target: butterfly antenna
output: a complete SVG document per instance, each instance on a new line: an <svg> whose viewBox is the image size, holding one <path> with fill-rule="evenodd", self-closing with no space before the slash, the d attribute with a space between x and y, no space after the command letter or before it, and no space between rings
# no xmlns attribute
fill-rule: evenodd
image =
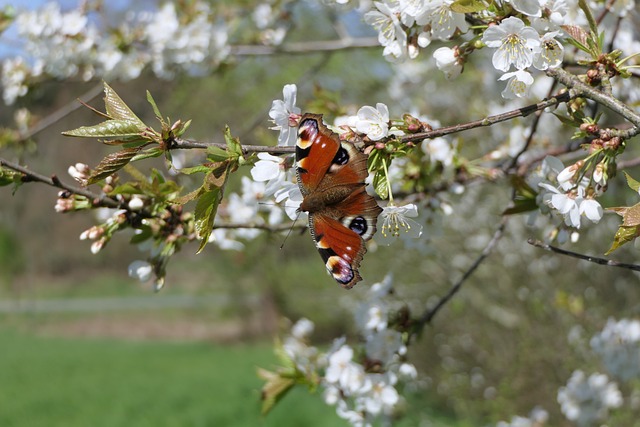
<svg viewBox="0 0 640 427"><path fill-rule="evenodd" d="M280 250L282 250L294 227L296 223L299 218L301 212L299 211L298 210L296 217L293 222L286 235L280 247Z"/></svg>

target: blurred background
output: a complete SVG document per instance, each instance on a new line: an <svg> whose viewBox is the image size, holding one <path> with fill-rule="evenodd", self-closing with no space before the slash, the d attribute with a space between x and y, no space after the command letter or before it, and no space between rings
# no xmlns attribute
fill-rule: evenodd
<svg viewBox="0 0 640 427"><path fill-rule="evenodd" d="M243 251L223 251L212 245L196 256L196 246L184 248L170 263L165 288L159 293L127 276L127 265L143 256L120 235L95 256L89 250L90 242L79 240L79 234L96 222L91 216L54 213L57 189L35 184L0 189L0 426L346 426L318 396L296 389L266 417L260 416L260 381L255 369L274 365L273 340L302 316L315 321L314 343L329 347L333 338L344 335L354 337L353 310L370 285L392 272L397 295L417 314L435 302L469 268L491 238L511 197L508 183L497 180L487 185L470 185L462 192L444 192L437 196L452 207L451 215L433 215L424 231L427 244L414 247L372 245L360 269L365 280L349 292L341 289L329 278L307 233L292 233L281 250L283 234L265 234L245 244ZM599 367L588 347L590 337L602 328L606 319L638 316L640 291L637 274L553 255L527 245L527 237L542 238L551 221L539 217L538 228L529 228L525 216L512 218L498 247L410 348L409 360L418 367L424 386L410 395L401 426L484 426L540 406L549 412L554 425L565 425L556 402L557 391L577 367ZM491 84L470 65L456 85L448 85L432 64L394 66L381 59L381 47L320 53L240 56L212 75L161 80L148 71L133 82L108 82L145 122L156 121L144 95L149 89L164 115L194 121L186 136L196 140L221 142L225 124L246 144L276 145L277 133L269 130L268 112L273 99L281 99L283 84L298 84L298 105L305 111L316 111L333 102L346 107L387 103L394 118L409 110L451 126L486 116ZM95 141L62 137L60 132L96 122L95 115L81 107L33 135L33 143L12 154L35 171L71 182L66 169L77 162L95 165L112 149ZM102 82L48 81L10 107L0 108L0 126L11 126L16 108L27 107L38 118L49 117ZM291 10L295 24L287 37L290 42L335 38L335 16L315 3L299 2ZM464 155L472 157L503 144L515 124L527 126L528 119L457 135ZM584 229L572 250L599 255L608 249L620 219L606 214L601 226ZM612 183L602 205L630 205L637 197L621 183ZM118 2L104 7L115 20L131 8L153 7L155 2ZM354 36L376 36L353 13L340 17ZM621 261L634 262L636 252L630 244L614 254ZM15 48L12 32L6 32L0 44L6 56ZM163 161L148 160L137 165L142 171L155 167L168 174ZM559 128L555 141L567 141L571 134ZM176 177L187 189L196 185L186 177ZM198 153L186 153L185 162L198 161ZM235 175L229 189L239 188L241 178ZM101 110L101 94L89 103ZM468 87L475 87L474 99L468 99ZM461 98L467 102L465 109L457 108Z"/></svg>

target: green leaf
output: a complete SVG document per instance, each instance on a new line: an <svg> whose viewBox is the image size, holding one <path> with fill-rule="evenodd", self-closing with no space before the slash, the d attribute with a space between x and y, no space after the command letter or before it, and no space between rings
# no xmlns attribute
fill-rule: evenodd
<svg viewBox="0 0 640 427"><path fill-rule="evenodd" d="M131 237L130 242L132 244L138 244L143 242L147 240L152 237L153 237L153 233L151 227L144 225L142 225L136 229L141 231L135 234Z"/></svg>
<svg viewBox="0 0 640 427"><path fill-rule="evenodd" d="M222 198L222 189L217 187L201 194L197 201L194 213L195 226L198 237L202 240L196 253L200 253L206 245L213 230L213 228L216 212Z"/></svg>
<svg viewBox="0 0 640 427"><path fill-rule="evenodd" d="M640 226L633 226L629 227L625 226L621 226L616 233L612 245L609 249L604 255L608 255L615 250L626 243L635 240L638 236L640 232Z"/></svg>
<svg viewBox="0 0 640 427"><path fill-rule="evenodd" d="M375 191L382 199L386 199L389 197L388 188L388 183L386 174L382 170L376 172L373 179L373 186Z"/></svg>
<svg viewBox="0 0 640 427"><path fill-rule="evenodd" d="M624 172L627 182L628 186L633 190L637 192L639 191L640 187L640 182L631 177L626 171Z"/></svg>
<svg viewBox="0 0 640 427"><path fill-rule="evenodd" d="M172 203L180 205L183 205L199 197L200 197L200 195L206 191L203 186L202 186L197 189L185 195L176 198L170 201Z"/></svg>
<svg viewBox="0 0 640 427"><path fill-rule="evenodd" d="M535 199L515 199L513 206L506 209L502 212L502 215L512 215L517 214L534 211L538 209L538 206Z"/></svg>
<svg viewBox="0 0 640 427"><path fill-rule="evenodd" d="M232 156L229 151L216 146L208 146L207 149L207 158L215 162L219 162L227 160Z"/></svg>
<svg viewBox="0 0 640 427"><path fill-rule="evenodd" d="M110 196L114 196L120 194L126 195L127 194L131 195L136 194L140 194L141 190L138 184L130 183L130 182L115 187L115 188L107 194Z"/></svg>
<svg viewBox="0 0 640 427"><path fill-rule="evenodd" d="M105 95L104 99L106 111L109 116L114 119L124 121L132 122L139 128L144 129L146 126L133 112L112 88L104 81L104 91Z"/></svg>
<svg viewBox="0 0 640 427"><path fill-rule="evenodd" d="M63 132L61 133L66 136L94 138L107 137L139 136L142 131L144 131L144 125L140 126L140 124L136 122L128 120L107 120L107 121L91 126L83 126L73 130Z"/></svg>
<svg viewBox="0 0 640 427"><path fill-rule="evenodd" d="M0 186L4 186L19 182L21 180L19 179L21 174L12 170L0 167Z"/></svg>
<svg viewBox="0 0 640 427"><path fill-rule="evenodd" d="M273 408L275 404L283 398L286 394L295 384L295 380L286 376L280 375L279 373L268 371L258 367L258 376L266 381L266 382L262 389L262 393L261 397L262 401L262 414L265 415Z"/></svg>
<svg viewBox="0 0 640 427"><path fill-rule="evenodd" d="M158 147L152 147L136 155L131 161L139 161L147 158L151 158L158 157L162 155L164 151L162 148Z"/></svg>
<svg viewBox="0 0 640 427"><path fill-rule="evenodd" d="M479 0L458 0L453 2L450 6L451 10L457 13L470 13L479 12L484 10L490 5L487 2Z"/></svg>
<svg viewBox="0 0 640 427"><path fill-rule="evenodd" d="M95 183L111 175L119 170L129 163L136 155L141 148L126 148L117 152L110 154L104 158L92 172L87 181L87 185Z"/></svg>
<svg viewBox="0 0 640 427"><path fill-rule="evenodd" d="M181 173L189 175L197 173L208 173L211 169L208 167L204 165L196 165L198 166L183 168L179 170Z"/></svg>
<svg viewBox="0 0 640 427"><path fill-rule="evenodd" d="M224 135L225 141L227 145L227 151L234 154L236 158L241 157L243 153L242 152L242 148L238 138L234 138L231 134L230 127L226 125Z"/></svg>
<svg viewBox="0 0 640 427"><path fill-rule="evenodd" d="M156 103L149 90L146 91L147 96L147 100L152 107L152 108L157 119L161 122L163 121L162 116Z"/></svg>

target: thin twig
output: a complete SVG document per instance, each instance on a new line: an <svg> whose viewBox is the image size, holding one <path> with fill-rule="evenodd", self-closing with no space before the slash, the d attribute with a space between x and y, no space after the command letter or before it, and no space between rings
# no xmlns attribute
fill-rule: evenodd
<svg viewBox="0 0 640 427"><path fill-rule="evenodd" d="M624 263L613 260L586 255L566 250L546 244L538 240L532 239L529 238L527 242L533 246L549 251L563 255L602 265L627 269L635 271L640 271L640 265Z"/></svg>
<svg viewBox="0 0 640 427"><path fill-rule="evenodd" d="M99 195L82 188L77 187L66 184L63 182L55 175L48 177L39 173L32 171L27 168L2 158L0 158L0 166L13 170L22 174L25 181L34 181L44 183L50 186L71 192L71 193L87 197L94 205L115 208L121 207L121 205L118 201L103 195Z"/></svg>
<svg viewBox="0 0 640 427"><path fill-rule="evenodd" d="M530 127L530 130L525 143L522 148L508 163L503 169L504 172L510 171L512 169L517 165L520 158L529 148L533 140L534 136L536 132L542 116L542 110L538 110L535 114L533 121ZM551 97L556 85L556 81L554 79L549 89L547 97Z"/></svg>
<svg viewBox="0 0 640 427"><path fill-rule="evenodd" d="M449 292L438 301L435 306L428 308L416 321L414 331L416 333L422 330L425 325L431 322L434 317L446 303L452 299L454 295L458 293L467 279L471 276L486 258L492 253L501 237L502 237L508 221L506 215L502 219L500 224L489 243L485 247L478 258L474 262L465 272L461 278L450 288Z"/></svg>
<svg viewBox="0 0 640 427"><path fill-rule="evenodd" d="M237 45L229 47L231 56L262 56L278 54L314 54L320 52L335 51L353 49L381 47L376 37L363 37L361 38L345 38L334 40L295 42L284 44L280 46L248 45Z"/></svg>
<svg viewBox="0 0 640 427"><path fill-rule="evenodd" d="M83 103L88 103L103 92L104 87L102 82L100 82L75 100L68 103L39 121L24 134L19 135L25 140L30 138L83 106Z"/></svg>
<svg viewBox="0 0 640 427"><path fill-rule="evenodd" d="M611 110L619 114L635 126L625 131L617 131L616 135L623 138L630 138L640 133L640 115L623 103L615 98L594 88L589 86L583 82L576 76L560 68L546 70L547 75L553 78L568 88L572 89L573 97L585 97L605 106Z"/></svg>
<svg viewBox="0 0 640 427"><path fill-rule="evenodd" d="M272 226L267 224L249 223L217 223L212 227L215 229L255 229L272 232L276 232L287 231L293 229L305 230L307 227L307 225L301 225L283 224Z"/></svg>
<svg viewBox="0 0 640 427"><path fill-rule="evenodd" d="M570 94L565 92L537 103L503 113L487 117L483 119L457 125L444 127L426 132L407 135L400 137L401 142L405 143L410 142L417 142L426 139L431 139L475 128L488 126L518 117L524 117L535 112L571 100ZM202 142L188 139L176 138L171 147L173 149L205 149L208 147L213 146L226 149L226 144L222 143L218 143ZM242 145L243 153L247 154L254 152L267 152L273 154L282 154L293 153L296 147L286 146L268 146Z"/></svg>

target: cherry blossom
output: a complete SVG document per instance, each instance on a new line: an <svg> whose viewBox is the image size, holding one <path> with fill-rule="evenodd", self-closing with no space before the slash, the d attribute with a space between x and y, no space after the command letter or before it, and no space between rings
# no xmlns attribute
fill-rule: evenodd
<svg viewBox="0 0 640 427"><path fill-rule="evenodd" d="M458 76L462 72L463 66L457 54L457 50L446 47L442 47L435 50L432 57L436 60L436 65L439 70L442 71L447 79L452 79Z"/></svg>
<svg viewBox="0 0 640 427"><path fill-rule="evenodd" d="M534 81L533 77L529 72L522 70L517 70L517 71L505 73L498 80L502 81L507 80L507 84L505 88L502 92L502 97L508 99L521 98L527 96L530 88Z"/></svg>
<svg viewBox="0 0 640 427"><path fill-rule="evenodd" d="M296 107L297 87L295 84L289 84L284 86L283 91L283 100L274 100L270 110L269 115L276 126L271 129L280 131L278 142L278 146L291 146L295 145L297 137L295 125L294 127L291 118L292 115L299 115L301 111L300 108Z"/></svg>
<svg viewBox="0 0 640 427"><path fill-rule="evenodd" d="M522 70L532 65L534 52L540 48L540 38L536 30L531 27L526 26L522 20L516 17L509 17L501 22L500 24L489 27L483 34L482 40L488 47L497 49L492 58L493 67L504 72L508 71L511 65L514 65L516 69Z"/></svg>
<svg viewBox="0 0 640 427"><path fill-rule="evenodd" d="M275 194L276 191L281 188L284 182L288 180L286 169L287 163L293 163L286 157L280 157L265 153L258 153L258 157L259 159L251 170L251 175L254 180L260 182L266 182L265 196L269 196Z"/></svg>
<svg viewBox="0 0 640 427"><path fill-rule="evenodd" d="M558 36L559 32L553 31L544 34L541 38L540 49L534 52L533 66L540 70L544 70L557 67L561 64L564 56L564 46L554 38Z"/></svg>
<svg viewBox="0 0 640 427"><path fill-rule="evenodd" d="M377 103L375 108L368 106L364 106L359 109L357 114L358 120L356 123L356 130L367 135L372 141L377 141L385 137L389 134L389 112L387 106L382 103Z"/></svg>
<svg viewBox="0 0 640 427"><path fill-rule="evenodd" d="M418 216L417 207L414 203L401 206L390 204L384 207L379 219L382 223L380 235L378 239L388 244L392 243L394 238L401 237L401 230L403 236L414 238L420 237L422 233L422 226L410 218L414 218Z"/></svg>
<svg viewBox="0 0 640 427"><path fill-rule="evenodd" d="M153 267L150 263L146 261L136 260L131 263L128 268L128 272L129 276L138 280L141 282L146 282L151 279L153 272Z"/></svg>
<svg viewBox="0 0 640 427"><path fill-rule="evenodd" d="M453 0L436 0L428 2L427 8L421 15L416 18L416 22L420 25L431 25L431 34L436 38L442 40L446 40L452 37L457 29L463 33L467 32L469 28L463 13L456 13L451 8L454 2Z"/></svg>

